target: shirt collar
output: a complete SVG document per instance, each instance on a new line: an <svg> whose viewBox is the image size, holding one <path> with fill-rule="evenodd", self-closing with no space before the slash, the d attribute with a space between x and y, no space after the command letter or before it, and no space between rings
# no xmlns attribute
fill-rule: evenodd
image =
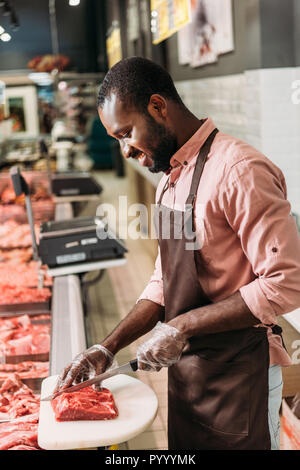
<svg viewBox="0 0 300 470"><path fill-rule="evenodd" d="M198 152L210 134L216 127L213 122L211 118L207 118L203 124L200 127L186 143L173 155L170 161L170 167L169 172L173 168L178 166L185 166L189 164L189 163Z"/></svg>

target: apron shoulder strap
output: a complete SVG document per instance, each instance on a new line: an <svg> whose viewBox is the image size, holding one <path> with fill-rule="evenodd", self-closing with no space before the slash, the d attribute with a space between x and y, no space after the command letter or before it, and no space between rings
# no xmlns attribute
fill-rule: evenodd
<svg viewBox="0 0 300 470"><path fill-rule="evenodd" d="M170 177L169 177L166 182L162 190L157 204L160 205L161 205L162 199L164 194L168 188L169 187L169 183Z"/></svg>
<svg viewBox="0 0 300 470"><path fill-rule="evenodd" d="M186 205L190 205L194 206L194 203L201 176L203 171L207 156L209 153L211 146L216 134L217 134L218 130L219 129L215 128L208 137L200 149L196 163L191 184L189 195L186 201Z"/></svg>
<svg viewBox="0 0 300 470"><path fill-rule="evenodd" d="M190 189L189 195L186 201L186 205L194 205L194 202L202 173L206 159L215 136L219 129L215 128L208 137L204 143L201 147L198 155ZM158 201L158 205L160 205L164 194L167 190L169 186L170 176L166 182L162 190Z"/></svg>

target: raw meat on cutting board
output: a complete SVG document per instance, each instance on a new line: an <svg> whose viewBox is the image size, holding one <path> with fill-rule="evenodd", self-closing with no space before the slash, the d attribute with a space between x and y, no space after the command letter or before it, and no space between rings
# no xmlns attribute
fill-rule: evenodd
<svg viewBox="0 0 300 470"><path fill-rule="evenodd" d="M95 420L107 420L116 418L118 416L118 412L112 393L107 389L103 387L100 391L96 391L91 387L86 387L76 392L70 393L64 393L53 399L51 403L55 414L55 420L60 421Z"/></svg>

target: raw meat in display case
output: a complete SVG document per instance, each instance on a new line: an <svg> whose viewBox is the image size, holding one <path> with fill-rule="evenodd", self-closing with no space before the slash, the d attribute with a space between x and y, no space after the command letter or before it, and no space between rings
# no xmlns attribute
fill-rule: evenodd
<svg viewBox="0 0 300 470"><path fill-rule="evenodd" d="M21 263L16 265L10 264L0 264L0 280L1 284L3 284L21 287L38 287L39 278L38 275L38 261L31 261L28 263ZM40 268L44 276L43 281L43 285L47 287L51 286L53 282L51 277L47 275L47 270L46 266L43 266Z"/></svg>
<svg viewBox="0 0 300 470"><path fill-rule="evenodd" d="M27 263L32 260L33 252L32 248L15 248L17 249L5 250L1 250L0 248L0 263L13 264L22 264Z"/></svg>
<svg viewBox="0 0 300 470"><path fill-rule="evenodd" d="M43 288L39 289L35 288L23 287L13 286L5 284L0 284L0 305L19 304L26 304L42 302L46 302L50 300L51 296L51 290L48 288Z"/></svg>
<svg viewBox="0 0 300 470"><path fill-rule="evenodd" d="M8 378L13 377L14 374L17 373L21 380L27 379L40 378L44 378L48 377L49 373L49 362L41 362L26 361L16 364L0 364L0 381L5 380Z"/></svg>
<svg viewBox="0 0 300 470"><path fill-rule="evenodd" d="M32 246L32 239L29 224L18 224L15 220L11 220L3 224L0 228L0 249L25 248ZM40 229L39 224L35 224L35 232L36 238L38 241L39 237Z"/></svg>
<svg viewBox="0 0 300 470"><path fill-rule="evenodd" d="M50 325L34 325L30 324L24 327L15 328L11 330L6 330L0 331L0 356L27 355L50 353Z"/></svg>
<svg viewBox="0 0 300 470"><path fill-rule="evenodd" d="M31 389L22 382L18 374L13 374L10 378L6 379L2 386L0 388L0 419L12 419L21 417L27 415L31 415L39 412L40 404L40 399L39 395L35 395Z"/></svg>
<svg viewBox="0 0 300 470"><path fill-rule="evenodd" d="M33 447L35 451L36 450L40 450L38 443L38 412L33 415L29 415L7 423L0 423L0 450L26 450L32 450Z"/></svg>

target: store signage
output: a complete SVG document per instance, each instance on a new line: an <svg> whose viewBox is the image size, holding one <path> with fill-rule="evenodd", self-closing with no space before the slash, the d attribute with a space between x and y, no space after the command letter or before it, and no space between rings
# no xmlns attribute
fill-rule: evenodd
<svg viewBox="0 0 300 470"><path fill-rule="evenodd" d="M120 28L117 22L114 22L110 30L109 31L106 41L106 47L107 51L108 63L109 68L110 68L115 64L122 59L121 35Z"/></svg>
<svg viewBox="0 0 300 470"><path fill-rule="evenodd" d="M191 21L191 0L151 0L151 30L153 37L153 43L157 44L174 34Z"/></svg>

